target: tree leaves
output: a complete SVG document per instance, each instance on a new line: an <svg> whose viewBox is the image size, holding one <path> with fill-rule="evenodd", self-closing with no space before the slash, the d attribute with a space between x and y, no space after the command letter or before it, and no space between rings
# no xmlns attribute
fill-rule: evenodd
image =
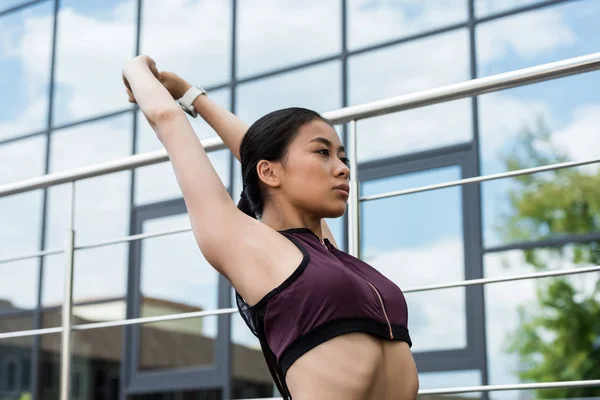
<svg viewBox="0 0 600 400"><path fill-rule="evenodd" d="M544 382L569 380L596 379L600 376L600 292L600 281L596 282L591 294L575 287L571 279L563 277L537 280L536 303L521 307L519 311L520 326L508 338L507 351L518 354L521 365L518 375L524 381ZM510 211L503 216L497 231L508 241L536 240L563 235L600 231L600 172L590 172L583 169L562 169L543 173L516 177L508 196ZM534 129L526 127L504 159L507 170L514 170L567 161L567 157L552 144L550 130L541 118ZM548 269L548 255L567 264L600 264L600 242L569 245L569 252L564 248L533 249L524 251L524 260L538 271ZM558 388L538 391L536 395L541 399L600 396L600 388Z"/></svg>

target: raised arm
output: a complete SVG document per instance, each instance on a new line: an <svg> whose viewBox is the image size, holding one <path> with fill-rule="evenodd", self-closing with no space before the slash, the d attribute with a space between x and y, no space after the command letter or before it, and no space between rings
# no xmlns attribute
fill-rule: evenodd
<svg viewBox="0 0 600 400"><path fill-rule="evenodd" d="M234 155L239 162L240 160L240 143L249 126L231 112L215 103L209 96L201 95L196 98L193 104L196 111L215 131ZM159 75L159 79L168 90L174 99L180 99L192 85L176 74L172 72L162 71ZM322 219L321 227L323 236L327 238L338 248L337 244L329 227L325 219Z"/></svg>
<svg viewBox="0 0 600 400"><path fill-rule="evenodd" d="M130 100L136 102L168 153L179 186L183 195L194 234L201 251L209 263L232 282L237 291L249 301L257 300L282 281L300 262L301 254L293 244L273 230L260 222L247 216L236 207L218 176L185 114L157 78L158 74L153 60L146 56L138 56L127 64L123 70L123 76Z"/></svg>

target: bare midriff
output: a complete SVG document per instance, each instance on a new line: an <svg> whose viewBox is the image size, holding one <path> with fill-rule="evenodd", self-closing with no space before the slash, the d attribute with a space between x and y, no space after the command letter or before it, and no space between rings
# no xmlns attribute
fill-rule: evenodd
<svg viewBox="0 0 600 400"><path fill-rule="evenodd" d="M367 334L359 333L351 333L336 337L314 348L295 361L287 372L286 381L293 400L323 399L336 400L416 400L419 385L416 366L408 344L400 341L383 340Z"/></svg>

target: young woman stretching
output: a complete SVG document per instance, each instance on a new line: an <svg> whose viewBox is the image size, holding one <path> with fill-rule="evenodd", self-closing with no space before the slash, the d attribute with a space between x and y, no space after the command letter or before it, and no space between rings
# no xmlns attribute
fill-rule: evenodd
<svg viewBox="0 0 600 400"><path fill-rule="evenodd" d="M141 55L128 62L123 69L123 77L130 102L136 102L168 153L187 208L193 231L201 252L210 264L230 281L236 292L239 311L250 329L259 338L265 358L277 387L284 399L377 400L415 399L418 391L418 378L407 327L407 307L402 291L392 282L366 263L338 249L324 218L340 217L344 214L349 194L349 171L344 149L334 128L316 112L301 108L288 108L269 113L249 127L228 111L217 105L202 91L193 87L175 74L158 71L151 57ZM243 180L241 199L237 208L213 168L183 109L195 117L197 112L216 132L241 163Z"/></svg>

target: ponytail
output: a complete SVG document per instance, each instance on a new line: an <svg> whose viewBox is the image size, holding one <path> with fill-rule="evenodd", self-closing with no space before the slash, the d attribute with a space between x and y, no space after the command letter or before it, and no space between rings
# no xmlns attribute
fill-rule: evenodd
<svg viewBox="0 0 600 400"><path fill-rule="evenodd" d="M240 196L240 199L238 203L237 208L249 216L256 219L256 214L252 205L252 204L246 195L245 190L243 190Z"/></svg>

